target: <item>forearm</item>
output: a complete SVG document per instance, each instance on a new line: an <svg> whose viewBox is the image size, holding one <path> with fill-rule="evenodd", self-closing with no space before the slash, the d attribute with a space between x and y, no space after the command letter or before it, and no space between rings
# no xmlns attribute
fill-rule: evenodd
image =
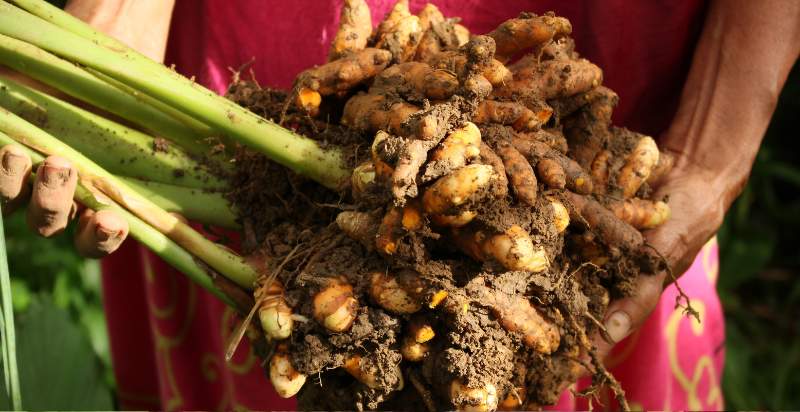
<svg viewBox="0 0 800 412"><path fill-rule="evenodd" d="M669 131L664 137L663 145L669 150L677 153L676 169L702 173L709 181L709 188L719 195L721 209L725 210L740 192L745 182L785 80L800 51L800 2L793 0L766 0L757 2L746 0L718 0L711 5L684 90L678 112Z"/></svg>
<svg viewBox="0 0 800 412"><path fill-rule="evenodd" d="M65 8L67 12L84 21L101 31L114 37L147 56L157 61L163 61L172 13L175 0L69 0Z"/></svg>

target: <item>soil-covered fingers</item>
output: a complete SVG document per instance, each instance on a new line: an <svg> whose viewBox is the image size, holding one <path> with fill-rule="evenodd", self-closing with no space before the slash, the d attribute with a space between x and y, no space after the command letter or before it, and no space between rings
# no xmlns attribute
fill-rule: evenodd
<svg viewBox="0 0 800 412"><path fill-rule="evenodd" d="M27 181L31 171L32 165L30 157L26 154L22 148L14 145L6 145L0 149L0 200L3 214L6 215L11 213L15 210L26 200L30 193L30 186Z"/></svg>
<svg viewBox="0 0 800 412"><path fill-rule="evenodd" d="M86 257L95 258L100 258L108 255L117 250L129 233L129 227L127 221L116 212L109 210L101 210L96 212L90 209L86 209L81 215L78 222L78 228L74 238L75 247L78 253Z"/></svg>
<svg viewBox="0 0 800 412"><path fill-rule="evenodd" d="M61 233L66 227L70 219L74 216L75 208L73 198L78 178L78 172L67 159L56 156L48 156L37 169L36 178L33 184L32 193L27 215L28 226L34 231L44 237L49 237Z"/></svg>
<svg viewBox="0 0 800 412"><path fill-rule="evenodd" d="M614 345L621 341L642 325L658 303L663 289L663 283L666 273L655 275L642 273L636 281L634 296L610 302L604 322L605 333L593 337L593 342L601 359L605 358L610 352Z"/></svg>

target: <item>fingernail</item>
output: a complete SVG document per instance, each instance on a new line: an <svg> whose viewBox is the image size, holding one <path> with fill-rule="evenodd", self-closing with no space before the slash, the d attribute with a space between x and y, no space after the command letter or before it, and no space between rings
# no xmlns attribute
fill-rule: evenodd
<svg viewBox="0 0 800 412"><path fill-rule="evenodd" d="M609 336L615 343L619 342L630 334L631 322L629 315L622 311L616 311L609 316L605 322L605 326Z"/></svg>
<svg viewBox="0 0 800 412"><path fill-rule="evenodd" d="M63 167L45 164L40 169L39 174L41 177L41 181L44 185L52 187L60 187L66 185L70 178L71 169L68 167Z"/></svg>
<svg viewBox="0 0 800 412"><path fill-rule="evenodd" d="M9 152L5 152L2 159L2 167L8 175L15 175L22 171L25 167L27 163L25 156L15 153Z"/></svg>
<svg viewBox="0 0 800 412"><path fill-rule="evenodd" d="M99 242L103 242L108 240L116 236L117 235L117 231L110 230L106 230L99 227L98 227L95 232L96 234L96 238Z"/></svg>

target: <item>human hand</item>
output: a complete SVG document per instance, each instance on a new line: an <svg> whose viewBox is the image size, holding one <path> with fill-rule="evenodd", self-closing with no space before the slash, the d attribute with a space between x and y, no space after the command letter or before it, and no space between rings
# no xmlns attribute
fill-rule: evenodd
<svg viewBox="0 0 800 412"><path fill-rule="evenodd" d="M126 238L129 230L127 220L110 210L95 211L87 208L83 210L73 199L78 180L78 173L68 160L57 156L47 157L38 167L31 183L32 161L21 147L13 145L6 145L0 149L0 199L4 216L11 213L28 202L27 213L27 223L30 229L41 236L49 238L63 232L69 222L80 212L80 216L74 241L76 249L83 256L97 258L105 256L116 250Z"/></svg>
<svg viewBox="0 0 800 412"><path fill-rule="evenodd" d="M594 342L601 359L608 355L613 346L641 326L658 303L664 287L679 277L688 269L703 246L717 231L722 222L729 195L719 188L735 187L737 185L724 182L723 177L699 166L677 161L679 165L664 177L658 186L654 198L659 199L668 197L672 215L666 223L653 230L644 232L646 242L664 257L669 268L669 272L665 271L655 274L644 273L637 279L636 292L633 296L609 303L604 324L608 333L605 337L596 336Z"/></svg>

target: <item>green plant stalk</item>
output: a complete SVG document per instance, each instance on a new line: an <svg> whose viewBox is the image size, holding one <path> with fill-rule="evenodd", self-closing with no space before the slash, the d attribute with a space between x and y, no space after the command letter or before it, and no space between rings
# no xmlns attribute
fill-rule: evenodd
<svg viewBox="0 0 800 412"><path fill-rule="evenodd" d="M165 211L86 157L52 136L8 111L0 107L0 130L16 141L45 155L59 155L69 160L78 171L80 182L88 189L97 189L141 219L177 243L221 274L246 289L252 289L258 276L255 270L244 261L241 257L227 249L212 242L173 215Z"/></svg>
<svg viewBox="0 0 800 412"><path fill-rule="evenodd" d="M350 173L340 150L330 148L324 149L312 140L294 133L256 115L163 66L152 61L115 41L91 40L59 27L0 0L0 33L32 44L74 62L90 67L167 104L223 132L229 137L264 154L274 161L331 189L340 190L346 187ZM67 14L58 9L46 12L60 19ZM70 24L80 28L84 24L76 20ZM91 29L92 35L104 39L108 39ZM103 47L112 43L114 48Z"/></svg>
<svg viewBox="0 0 800 412"><path fill-rule="evenodd" d="M218 192L214 192L161 183L146 181L134 178L122 176L116 176L142 195L166 211L181 214L189 220L220 227L232 229L239 229L240 225L236 223L236 215L232 210L230 203ZM7 136L0 139L0 147L6 144L12 144L19 145L16 141ZM1 132L0 136L5 136Z"/></svg>
<svg viewBox="0 0 800 412"><path fill-rule="evenodd" d="M214 285L212 280L204 269L198 265L194 257L176 243L157 230L106 197L101 199L81 184L76 187L74 199L87 207L96 211L110 209L116 212L128 222L130 235L155 253L172 266L183 273L191 280L234 308L237 307L234 301ZM26 146L20 145L13 139L0 131L0 146L15 144L23 148L30 157L34 165L40 164L44 160L44 156L38 152ZM36 174L32 174L29 180L33 181Z"/></svg>
<svg viewBox="0 0 800 412"><path fill-rule="evenodd" d="M207 145L202 144L202 139L219 134L212 128L158 101L116 82L110 85L108 77L100 78L71 63L32 45L7 36L0 35L0 60L8 67L44 83L72 97L103 109L131 122L155 135L169 139L195 155L204 155L208 149Z"/></svg>
<svg viewBox="0 0 800 412"><path fill-rule="evenodd" d="M0 293L2 297L2 307L3 363L6 387L14 410L21 410L21 394L17 364L16 347L16 339L15 326L12 302L11 285L6 250L3 222L2 213L0 213Z"/></svg>
<svg viewBox="0 0 800 412"><path fill-rule="evenodd" d="M63 101L8 79L0 77L0 105L51 134L93 160L112 173L152 181L195 188L221 188L225 186L224 182L201 166L179 147L164 142L166 147L159 150L155 149L156 139L150 136L107 119Z"/></svg>
<svg viewBox="0 0 800 412"><path fill-rule="evenodd" d="M209 192L197 189L145 181L133 178L122 177L121 180L142 195L166 211L179 213L191 221L195 221L215 226L232 229L239 229L240 225L236 221L236 216L229 202L218 192Z"/></svg>

